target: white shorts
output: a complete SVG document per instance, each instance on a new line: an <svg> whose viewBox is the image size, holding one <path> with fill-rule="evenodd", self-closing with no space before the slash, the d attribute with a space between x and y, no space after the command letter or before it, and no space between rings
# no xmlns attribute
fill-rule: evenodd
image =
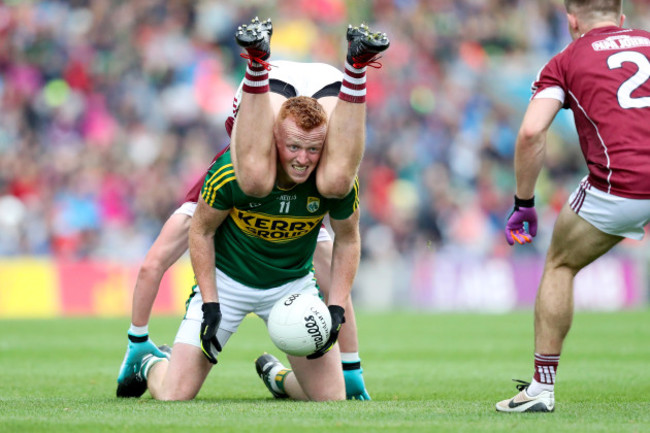
<svg viewBox="0 0 650 433"><path fill-rule="evenodd" d="M318 297L318 291L315 278L312 272L303 277L277 287L269 289L256 289L248 287L236 281L217 269L216 278L222 319L217 334L217 338L223 348L230 337L235 332L246 315L254 313L266 322L271 309L276 301L290 294L296 293L309 294ZM203 303L199 287L195 286L189 302L185 316L180 326L175 339L175 343L184 343L201 347L199 335L203 313L201 308Z"/></svg>
<svg viewBox="0 0 650 433"><path fill-rule="evenodd" d="M271 60L272 68L269 72L269 76L271 91L277 93L281 94L288 98L295 96L305 96L318 98L324 96L338 96L338 89L343 79L343 73L336 68L328 64L322 63L306 63L281 60ZM242 80L235 94L233 102L233 116L236 116L242 96L244 79ZM328 86L335 86L337 90L327 89Z"/></svg>
<svg viewBox="0 0 650 433"><path fill-rule="evenodd" d="M342 71L328 64L322 63L306 63L281 60L274 60L270 62L273 66L269 73L269 80L277 80L290 85L295 91L295 96L305 96L312 97L324 88L335 83L342 83L343 75Z"/></svg>
<svg viewBox="0 0 650 433"><path fill-rule="evenodd" d="M571 208L577 214L602 232L638 240L644 239L644 228L650 221L650 199L633 199L612 195L597 189L590 184L587 175L571 195L568 202Z"/></svg>
<svg viewBox="0 0 650 433"><path fill-rule="evenodd" d="M185 202L178 208L172 214L182 214L187 216L192 217L197 207L197 203L193 202ZM329 233L324 226L321 226L320 230L318 235L317 242L322 242L333 241Z"/></svg>

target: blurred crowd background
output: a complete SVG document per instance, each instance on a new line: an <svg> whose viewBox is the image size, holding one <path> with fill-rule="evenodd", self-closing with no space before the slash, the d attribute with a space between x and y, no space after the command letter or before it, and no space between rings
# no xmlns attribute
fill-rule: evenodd
<svg viewBox="0 0 650 433"><path fill-rule="evenodd" d="M570 113L560 113L549 136L547 163L536 190L541 227L538 241L528 249L508 249L502 231L515 193L512 165L515 136L530 94L530 84L543 64L570 42L562 0L277 0L271 1L55 0L49 1L6 1L0 4L0 256L41 255L78 259L140 260L189 187L203 174L213 155L229 143L223 123L232 110L233 93L244 74L245 63L233 38L236 27L256 16L273 19L272 59L327 62L342 68L346 50L345 33L348 24L368 23L372 29L387 32L392 45L381 61L383 68L368 72L368 131L366 152L361 170L363 258L397 255L408 258L433 251L476 256L503 256L544 252L557 212L585 172ZM650 29L650 5L644 1L625 1L626 26ZM623 248L638 249L640 243L624 243Z"/></svg>

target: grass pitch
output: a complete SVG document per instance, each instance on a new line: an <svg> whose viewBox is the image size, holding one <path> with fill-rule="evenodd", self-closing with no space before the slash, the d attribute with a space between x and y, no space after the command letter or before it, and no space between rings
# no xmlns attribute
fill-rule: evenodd
<svg viewBox="0 0 650 433"><path fill-rule="evenodd" d="M244 432L328 431L337 432L496 432L501 431L650 432L650 310L618 313L578 313L560 363L555 414L496 414L493 404L516 393L510 378L529 379L532 372L532 312L495 315L390 313L386 314L358 314L364 374L372 402L305 403L273 400L255 373L253 360L265 351L280 355L268 338L261 319L248 317L227 347L196 400L189 402L156 402L148 394L138 399L115 399L116 377L125 350L128 319L102 319L96 318L0 321L0 432L187 432L191 431ZM155 317L149 326L155 343L172 343L180 318Z"/></svg>

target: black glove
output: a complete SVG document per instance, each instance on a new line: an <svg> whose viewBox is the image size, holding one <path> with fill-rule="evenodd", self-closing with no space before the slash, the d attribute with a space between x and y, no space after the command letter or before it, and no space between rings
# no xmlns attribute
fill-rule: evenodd
<svg viewBox="0 0 650 433"><path fill-rule="evenodd" d="M307 359L316 359L321 357L331 349L337 341L339 332L342 325L346 321L344 316L345 310L341 306L335 305L329 305L328 308L331 318L331 329L330 336L327 342L318 350L312 354L307 356Z"/></svg>
<svg viewBox="0 0 650 433"><path fill-rule="evenodd" d="M217 363L217 355L222 349L222 348L216 336L222 316L220 309L220 304L215 302L210 302L202 304L203 318L200 333L202 351L210 363L215 364Z"/></svg>

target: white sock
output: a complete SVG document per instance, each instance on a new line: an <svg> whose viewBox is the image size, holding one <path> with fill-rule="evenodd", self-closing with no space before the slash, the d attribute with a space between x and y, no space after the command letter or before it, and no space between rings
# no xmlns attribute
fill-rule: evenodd
<svg viewBox="0 0 650 433"><path fill-rule="evenodd" d="M344 362L360 362L359 353L357 352L341 352L341 361Z"/></svg>
<svg viewBox="0 0 650 433"><path fill-rule="evenodd" d="M284 394L286 393L284 389L279 387L277 382L276 381L276 376L283 370L288 370L282 364L278 364L275 366L270 370L269 377L271 388L275 391Z"/></svg>
<svg viewBox="0 0 650 433"><path fill-rule="evenodd" d="M540 394L541 392L545 391L554 392L554 384L545 384L538 382L533 378L530 384L526 390L526 394L530 397L534 397Z"/></svg>
<svg viewBox="0 0 650 433"><path fill-rule="evenodd" d="M140 326L136 326L133 324L130 325L129 331L132 335L139 336L148 334L148 325Z"/></svg>
<svg viewBox="0 0 650 433"><path fill-rule="evenodd" d="M152 367L157 363L161 361L165 358L161 358L154 356L151 357L151 358L146 361L142 368L142 376L144 377L145 381L148 377L149 372Z"/></svg>

